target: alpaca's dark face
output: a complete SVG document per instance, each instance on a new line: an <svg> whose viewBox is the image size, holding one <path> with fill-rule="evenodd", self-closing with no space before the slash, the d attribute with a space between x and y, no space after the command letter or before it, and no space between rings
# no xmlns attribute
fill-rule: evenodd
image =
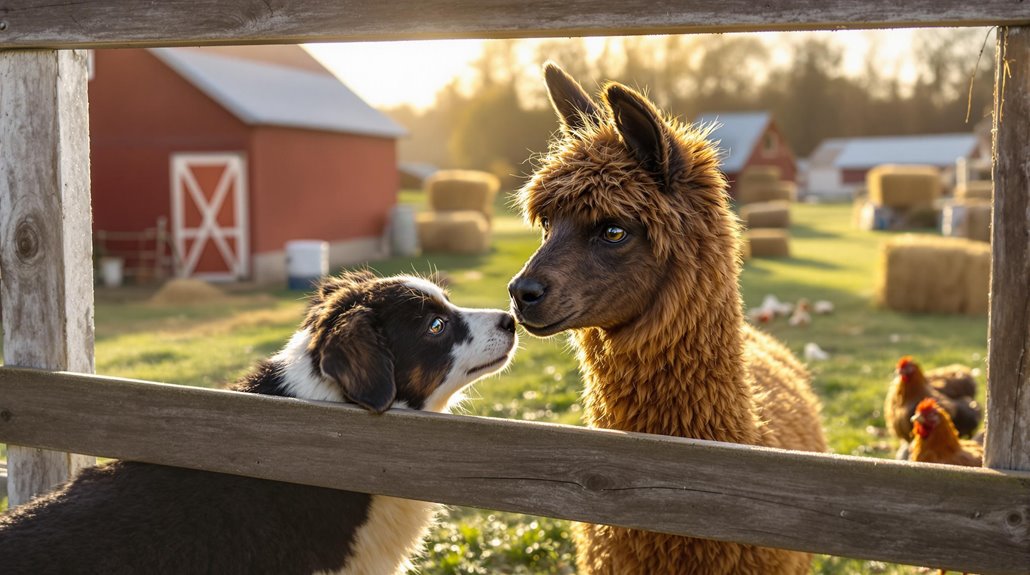
<svg viewBox="0 0 1030 575"><path fill-rule="evenodd" d="M636 318L653 302L662 274L642 224L631 220L579 221L571 216L542 217L543 244L509 285L513 310L520 323L532 334L545 337L569 329L596 327L614 329Z"/></svg>

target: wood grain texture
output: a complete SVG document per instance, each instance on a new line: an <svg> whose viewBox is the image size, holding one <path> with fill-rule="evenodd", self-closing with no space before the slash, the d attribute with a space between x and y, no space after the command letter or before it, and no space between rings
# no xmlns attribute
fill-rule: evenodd
<svg viewBox="0 0 1030 575"><path fill-rule="evenodd" d="M52 48L275 43L451 38L489 38L782 30L843 29L880 27L1010 25L1030 23L1030 4L1016 0L913 0L895 3L882 0L774 0L758 3L748 0L696 0L691 2L636 0L598 2L594 0L533 0L525 2L502 0L398 0L374 2L359 0L163 0L159 2L139 2L135 0L95 0L57 3L46 0L1 0L0 5L0 47L48 47Z"/></svg>
<svg viewBox="0 0 1030 575"><path fill-rule="evenodd" d="M8 365L93 372L93 286L89 181L89 155L85 52L47 51L0 51L0 237L0 303L2 307L4 364ZM64 481L82 467L93 463L93 458L12 446L8 447L8 490L12 507Z"/></svg>
<svg viewBox="0 0 1030 575"><path fill-rule="evenodd" d="M377 417L354 407L81 375L1 368L0 373L0 440L32 445L321 486L602 523L778 547L986 573L1022 573L1030 562L1030 474L803 453L667 437L483 418L451 416L399 410Z"/></svg>
<svg viewBox="0 0 1030 575"><path fill-rule="evenodd" d="M993 261L991 283L987 404L988 408L984 465L992 468L1030 470L1030 288L1030 131L1030 27L999 28L997 48L994 141L994 198L992 240Z"/></svg>
<svg viewBox="0 0 1030 575"><path fill-rule="evenodd" d="M0 500L8 496L7 489L7 467L5 462L0 462Z"/></svg>

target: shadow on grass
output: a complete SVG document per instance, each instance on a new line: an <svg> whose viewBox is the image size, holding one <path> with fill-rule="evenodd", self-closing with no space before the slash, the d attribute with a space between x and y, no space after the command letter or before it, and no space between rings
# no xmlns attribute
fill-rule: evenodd
<svg viewBox="0 0 1030 575"><path fill-rule="evenodd" d="M838 270L844 267L837 263L818 259L801 257L791 257L789 258L780 258L765 260L761 261L771 261L784 264L816 270ZM783 271L774 270L764 266L755 264L754 260L745 263L744 272L753 278L759 278L779 276Z"/></svg>
<svg viewBox="0 0 1030 575"><path fill-rule="evenodd" d="M841 236L841 234L828 231L824 229L816 229L806 225L793 224L790 229L791 235L797 238L812 239L821 239L836 238Z"/></svg>

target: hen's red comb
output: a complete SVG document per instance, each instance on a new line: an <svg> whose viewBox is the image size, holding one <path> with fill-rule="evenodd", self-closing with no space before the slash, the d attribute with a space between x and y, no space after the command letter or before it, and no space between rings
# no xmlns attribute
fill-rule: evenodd
<svg viewBox="0 0 1030 575"><path fill-rule="evenodd" d="M900 369L914 362L913 357L908 355L904 356L898 361L897 368Z"/></svg>
<svg viewBox="0 0 1030 575"><path fill-rule="evenodd" d="M918 404L916 409L919 414L926 414L933 411L936 411L937 407L937 403L935 399L930 397L924 399Z"/></svg>

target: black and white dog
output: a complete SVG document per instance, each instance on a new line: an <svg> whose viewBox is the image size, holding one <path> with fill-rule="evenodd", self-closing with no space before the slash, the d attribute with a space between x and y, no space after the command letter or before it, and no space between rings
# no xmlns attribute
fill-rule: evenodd
<svg viewBox="0 0 1030 575"><path fill-rule="evenodd" d="M310 574L314 573L393 574L404 568L431 521L435 504L134 462L119 462L86 470L59 490L0 516L0 574L139 573L145 575L168 573ZM499 310L474 310L455 307L435 283L408 276L377 278L369 272L353 272L325 282L317 290L303 324L282 351L259 364L253 372L232 387L240 391L313 400L352 402L379 414L392 406L441 412L473 381L507 366L517 342L513 317Z"/></svg>

